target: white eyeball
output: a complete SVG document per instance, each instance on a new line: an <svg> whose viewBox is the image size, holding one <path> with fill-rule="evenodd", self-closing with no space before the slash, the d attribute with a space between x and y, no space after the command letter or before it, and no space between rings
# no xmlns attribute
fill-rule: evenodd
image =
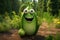
<svg viewBox="0 0 60 40"><path fill-rule="evenodd" d="M30 13L34 13L35 12L34 9L30 9Z"/></svg>
<svg viewBox="0 0 60 40"><path fill-rule="evenodd" d="M25 8L23 12L26 13L29 11L26 9Z"/></svg>

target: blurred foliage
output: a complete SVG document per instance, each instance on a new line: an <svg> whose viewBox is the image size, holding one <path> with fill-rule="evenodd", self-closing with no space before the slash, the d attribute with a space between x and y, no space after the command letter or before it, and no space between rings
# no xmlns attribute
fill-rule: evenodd
<svg viewBox="0 0 60 40"><path fill-rule="evenodd" d="M54 18L53 21L54 25L55 23L56 28L60 28L60 19L58 18Z"/></svg>
<svg viewBox="0 0 60 40"><path fill-rule="evenodd" d="M11 23L12 28L19 29L21 25L20 22L21 22L21 18L18 14L17 16L14 10L12 13L13 13Z"/></svg>
<svg viewBox="0 0 60 40"><path fill-rule="evenodd" d="M56 32L56 35L48 35L45 40L60 40L60 32Z"/></svg>
<svg viewBox="0 0 60 40"><path fill-rule="evenodd" d="M57 32L55 39L56 40L60 40L60 32Z"/></svg>
<svg viewBox="0 0 60 40"><path fill-rule="evenodd" d="M0 22L0 32L9 32L9 31L11 28L10 24L6 22L2 22L1 24Z"/></svg>
<svg viewBox="0 0 60 40"><path fill-rule="evenodd" d="M45 40L53 40L53 36L52 35L48 35L48 38L47 36Z"/></svg>
<svg viewBox="0 0 60 40"><path fill-rule="evenodd" d="M6 15L2 16L0 14L1 17L0 22L1 20L0 25L0 32L6 32L10 30L11 28L10 21L11 23L10 17L5 14Z"/></svg>
<svg viewBox="0 0 60 40"><path fill-rule="evenodd" d="M0 14L3 14L3 16L6 10L8 13L9 13L13 11L16 11L17 14L19 12L20 2L17 0L0 0Z"/></svg>
<svg viewBox="0 0 60 40"><path fill-rule="evenodd" d="M22 0L23 3L30 2L32 2L32 0Z"/></svg>
<svg viewBox="0 0 60 40"><path fill-rule="evenodd" d="M47 36L45 40L60 40L60 32L56 32L56 35L52 36L52 35Z"/></svg>
<svg viewBox="0 0 60 40"><path fill-rule="evenodd" d="M46 12L42 13L44 14L40 13L40 16L38 13L39 17L38 15L38 20L40 24L44 21L45 21L50 24L51 23L53 22L53 18L54 18L50 13ZM42 16L41 17L41 15L42 15Z"/></svg>
<svg viewBox="0 0 60 40"><path fill-rule="evenodd" d="M12 15L10 19L10 15L9 17L8 12L5 12L5 15L1 16L3 15L0 15L0 32L10 31L8 30L13 29L20 29L21 23L20 25L21 21L21 17L17 15L16 15L15 11L12 11ZM11 18L12 18L12 19L11 20Z"/></svg>
<svg viewBox="0 0 60 40"><path fill-rule="evenodd" d="M59 12L60 8L60 0L38 0L38 2L36 2L36 0L31 1L33 0L0 0L0 14L4 14L6 10L8 13L9 11L9 15L12 11L16 11L16 13L17 15L20 11L21 13L21 9L22 11L28 4L28 2L34 2L31 4L34 4L33 8L34 8L36 12L39 11L42 13L45 12L50 12L52 16L53 15L54 15L58 16L60 11ZM24 6L23 7L23 5L24 5Z"/></svg>
<svg viewBox="0 0 60 40"><path fill-rule="evenodd" d="M47 19L45 20L49 23L53 22L52 21L53 17L50 13L46 12L45 12L43 16L43 19Z"/></svg>
<svg viewBox="0 0 60 40"><path fill-rule="evenodd" d="M59 28L60 30L60 23L59 21L57 25L56 23L56 28Z"/></svg>

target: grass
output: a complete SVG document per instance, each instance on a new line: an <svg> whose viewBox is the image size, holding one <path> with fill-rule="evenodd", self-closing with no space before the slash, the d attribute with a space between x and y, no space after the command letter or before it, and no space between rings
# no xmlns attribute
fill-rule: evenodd
<svg viewBox="0 0 60 40"><path fill-rule="evenodd" d="M0 15L1 17L0 22L1 20L0 25L0 32L10 31L9 30L11 29L10 20L8 16L2 17L4 16Z"/></svg>
<svg viewBox="0 0 60 40"><path fill-rule="evenodd" d="M60 40L60 33L58 31L55 38L55 40Z"/></svg>
<svg viewBox="0 0 60 40"><path fill-rule="evenodd" d="M7 12L6 12L4 16L0 15L0 32L4 32L13 28L16 29L20 29L20 24L21 20L19 15L15 15L17 14L13 11L12 20L10 17Z"/></svg>
<svg viewBox="0 0 60 40"><path fill-rule="evenodd" d="M51 15L49 14L51 13L45 12L42 13L38 12L38 20L40 24L44 21L45 21L49 24L53 22L53 18L55 18ZM39 13L40 13L40 14L39 15Z"/></svg>
<svg viewBox="0 0 60 40"><path fill-rule="evenodd" d="M53 40L53 36L52 35L48 35L48 38L47 36L45 40Z"/></svg>
<svg viewBox="0 0 60 40"><path fill-rule="evenodd" d="M20 27L21 18L18 14L17 16L15 12L13 12L13 13L12 17L13 15L11 22L11 24L12 28L19 29Z"/></svg>

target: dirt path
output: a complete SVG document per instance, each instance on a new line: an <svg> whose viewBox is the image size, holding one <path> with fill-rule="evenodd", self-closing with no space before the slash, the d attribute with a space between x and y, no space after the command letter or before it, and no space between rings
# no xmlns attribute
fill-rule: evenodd
<svg viewBox="0 0 60 40"><path fill-rule="evenodd" d="M19 36L17 32L17 30L11 30L11 32L9 33L0 33L0 40L44 40L46 38L44 37L39 35L28 37L29 36L21 37Z"/></svg>
<svg viewBox="0 0 60 40"><path fill-rule="evenodd" d="M47 30L43 28L40 28L36 36L32 36L30 37L26 36L24 37L20 37L17 32L17 30L11 30L11 32L9 33L0 33L0 40L45 40L45 37L43 37L50 34L55 35L57 30L58 31L60 32L60 29L55 29L51 30L53 29L49 30L47 28Z"/></svg>
<svg viewBox="0 0 60 40"><path fill-rule="evenodd" d="M55 32L60 32L60 29L57 29L52 26L53 27L48 28L48 24L47 23L43 23L40 27L38 31L36 36L27 37L29 36L21 37L19 36L17 31L19 30L14 29L16 30L12 30L8 33L0 33L0 40L45 40L45 36L50 35L48 34L55 35L57 33Z"/></svg>

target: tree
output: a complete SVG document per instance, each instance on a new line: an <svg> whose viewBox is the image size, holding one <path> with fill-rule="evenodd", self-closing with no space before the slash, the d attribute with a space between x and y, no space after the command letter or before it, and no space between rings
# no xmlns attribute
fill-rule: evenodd
<svg viewBox="0 0 60 40"><path fill-rule="evenodd" d="M38 11L38 2L35 0L33 0L33 5L34 3L33 7L36 12Z"/></svg>
<svg viewBox="0 0 60 40"><path fill-rule="evenodd" d="M23 3L30 2L32 2L32 0L22 0Z"/></svg>
<svg viewBox="0 0 60 40"><path fill-rule="evenodd" d="M56 15L58 16L58 0L51 0L52 4L51 3L52 11L53 16Z"/></svg>
<svg viewBox="0 0 60 40"><path fill-rule="evenodd" d="M51 0L47 0L47 12L51 12L52 11L51 4Z"/></svg>
<svg viewBox="0 0 60 40"><path fill-rule="evenodd" d="M6 10L8 13L9 13L13 11L19 12L17 11L19 11L20 3L19 5L19 0L0 0L0 14L4 14Z"/></svg>
<svg viewBox="0 0 60 40"><path fill-rule="evenodd" d="M44 0L44 10L42 11L47 12L47 4L48 0Z"/></svg>
<svg viewBox="0 0 60 40"><path fill-rule="evenodd" d="M42 13L43 12L44 4L44 0L38 0L38 6L39 4L38 10Z"/></svg>

